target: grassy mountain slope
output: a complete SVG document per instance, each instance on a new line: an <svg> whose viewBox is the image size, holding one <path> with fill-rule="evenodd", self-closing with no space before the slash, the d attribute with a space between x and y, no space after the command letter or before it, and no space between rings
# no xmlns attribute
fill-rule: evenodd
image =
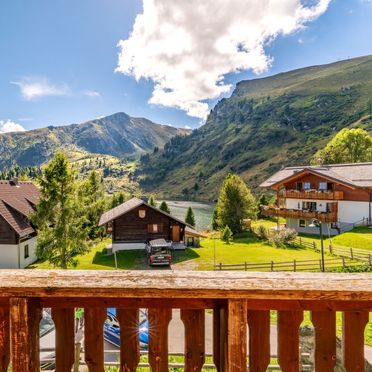
<svg viewBox="0 0 372 372"><path fill-rule="evenodd" d="M372 97L372 55L339 62L327 65L305 68L265 78L239 82L230 98L221 100L211 112L205 125L186 137L174 137L165 146L163 151L142 157L139 174L141 187L172 197L186 197L204 200L210 200L215 198L224 176L230 172L237 172L253 188L257 188L260 182L284 165L306 164L317 150L322 147L339 130L356 124L372 130L372 122L367 119L361 120L367 113L367 103Z"/></svg>
<svg viewBox="0 0 372 372"><path fill-rule="evenodd" d="M58 127L50 127L23 132L0 134L0 169L16 164L20 166L38 166L49 160L55 151L60 148L67 149L73 159L75 150L79 153L84 152L88 154L101 154L124 158L131 157L150 151L157 147L162 148L173 136L187 134L186 130L164 125L156 124L144 118L133 118L121 112L110 116L89 121L84 123Z"/></svg>

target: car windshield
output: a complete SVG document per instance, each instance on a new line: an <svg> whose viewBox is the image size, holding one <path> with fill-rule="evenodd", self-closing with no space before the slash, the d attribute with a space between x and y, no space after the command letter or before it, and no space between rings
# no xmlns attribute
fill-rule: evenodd
<svg viewBox="0 0 372 372"><path fill-rule="evenodd" d="M168 254L168 248L166 247L152 247L152 253L155 254Z"/></svg>
<svg viewBox="0 0 372 372"><path fill-rule="evenodd" d="M40 337L41 337L48 333L54 329L54 323L50 315L47 311L44 310L43 313L42 320L41 318L39 331Z"/></svg>

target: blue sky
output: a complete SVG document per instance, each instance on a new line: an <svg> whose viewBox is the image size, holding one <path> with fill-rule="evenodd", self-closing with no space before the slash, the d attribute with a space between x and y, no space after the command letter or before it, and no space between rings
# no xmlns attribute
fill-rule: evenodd
<svg viewBox="0 0 372 372"><path fill-rule="evenodd" d="M52 125L61 125L80 122L122 111L132 116L146 117L156 122L180 126L198 127L202 119L188 116L185 109L147 103L153 94L154 80L141 78L138 82L133 76L114 71L118 65L118 41L129 39L137 14L143 11L142 0L1 0L0 5L0 124L9 120L29 129ZM306 27L286 35L280 35L264 46L266 55L273 59L270 67L258 76L250 70L225 74L225 82L233 84L240 80L269 75L300 67L331 62L357 56L372 54L372 0L332 0L324 13L311 22L306 23ZM208 103L211 109L218 99L214 97L203 101ZM225 91L219 98L231 94Z"/></svg>

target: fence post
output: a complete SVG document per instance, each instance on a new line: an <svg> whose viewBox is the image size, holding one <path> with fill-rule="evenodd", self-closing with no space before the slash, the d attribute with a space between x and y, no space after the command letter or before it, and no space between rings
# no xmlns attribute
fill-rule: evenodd
<svg viewBox="0 0 372 372"><path fill-rule="evenodd" d="M345 259L346 258L342 257L342 264L344 268L345 266Z"/></svg>
<svg viewBox="0 0 372 372"><path fill-rule="evenodd" d="M322 260L319 260L319 263L320 271L322 271Z"/></svg>
<svg viewBox="0 0 372 372"><path fill-rule="evenodd" d="M222 268L222 263L220 261L219 265L219 269L221 272Z"/></svg>
<svg viewBox="0 0 372 372"><path fill-rule="evenodd" d="M247 271L247 262L245 260L245 271Z"/></svg>
<svg viewBox="0 0 372 372"><path fill-rule="evenodd" d="M296 259L294 259L293 264L293 269L295 273L296 271Z"/></svg>
<svg viewBox="0 0 372 372"><path fill-rule="evenodd" d="M353 252L353 248L350 248L350 253L351 259L354 259Z"/></svg>
<svg viewBox="0 0 372 372"><path fill-rule="evenodd" d="M329 247L329 253L332 254L333 254L332 244L330 242Z"/></svg>
<svg viewBox="0 0 372 372"><path fill-rule="evenodd" d="M313 242L313 247L315 251L316 249L316 244L314 240Z"/></svg>
<svg viewBox="0 0 372 372"><path fill-rule="evenodd" d="M299 239L300 245L302 245L302 240L300 236Z"/></svg>
<svg viewBox="0 0 372 372"><path fill-rule="evenodd" d="M274 271L274 261L271 261L271 271Z"/></svg>
<svg viewBox="0 0 372 372"><path fill-rule="evenodd" d="M369 265L372 266L372 258L371 254L367 255L370 257L368 257L369 259Z"/></svg>

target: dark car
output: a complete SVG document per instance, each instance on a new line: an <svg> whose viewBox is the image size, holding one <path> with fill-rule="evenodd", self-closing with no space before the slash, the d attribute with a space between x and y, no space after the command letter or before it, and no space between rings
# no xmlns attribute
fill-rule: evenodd
<svg viewBox="0 0 372 372"><path fill-rule="evenodd" d="M120 347L120 326L118 321L116 317L116 308L107 308L107 318L104 324L104 339L115 346ZM138 328L139 334L139 339L141 348L147 348L148 344L148 321L147 316L145 312L141 310L140 312L140 316Z"/></svg>
<svg viewBox="0 0 372 372"><path fill-rule="evenodd" d="M150 266L157 265L169 266L171 264L172 256L171 252L172 244L171 242L168 242L164 239L158 239L149 241L146 245L146 249L147 261Z"/></svg>

